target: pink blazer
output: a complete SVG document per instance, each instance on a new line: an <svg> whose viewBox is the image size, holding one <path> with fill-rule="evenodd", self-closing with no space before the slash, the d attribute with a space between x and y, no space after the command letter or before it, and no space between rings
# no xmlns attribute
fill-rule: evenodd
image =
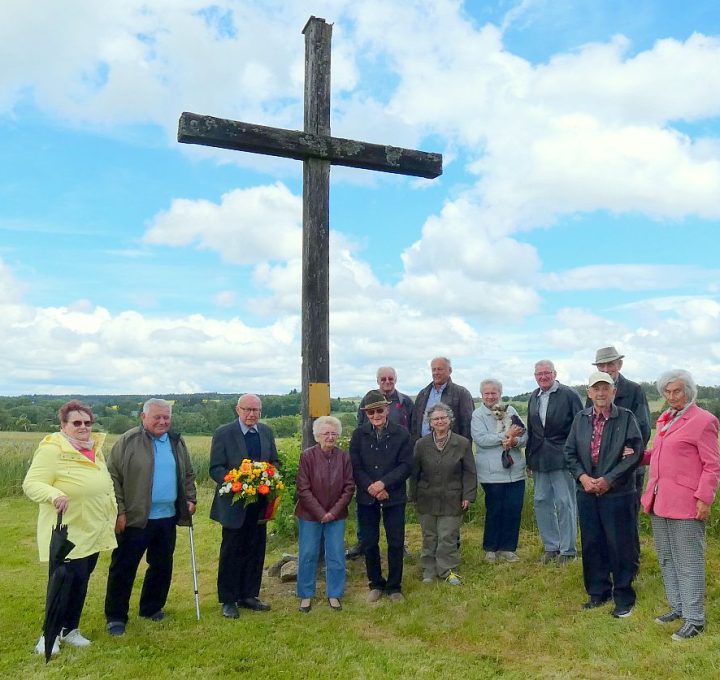
<svg viewBox="0 0 720 680"><path fill-rule="evenodd" d="M656 435L650 455L650 462L648 483L641 499L642 506L646 512L670 519L694 519L697 511L696 503L699 499L709 504L713 502L720 479L720 450L718 444L718 419L707 411L694 404L662 435Z"/></svg>

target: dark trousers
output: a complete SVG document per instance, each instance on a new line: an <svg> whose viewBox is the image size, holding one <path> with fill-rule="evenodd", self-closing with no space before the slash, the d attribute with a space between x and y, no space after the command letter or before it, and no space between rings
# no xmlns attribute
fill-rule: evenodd
<svg viewBox="0 0 720 680"><path fill-rule="evenodd" d="M117 536L118 546L112 554L108 578L105 605L105 616L108 621L128 622L129 602L134 582L141 559L145 554L148 566L144 579L139 606L140 616L149 617L162 609L166 602L172 578L173 558L176 541L176 519L172 518L149 520L144 528L127 527L124 532Z"/></svg>
<svg viewBox="0 0 720 680"><path fill-rule="evenodd" d="M483 541L483 549L487 552L493 552L502 551L515 552L517 548L526 481L522 479L515 482L505 483L481 483L485 494L485 502L486 514Z"/></svg>
<svg viewBox="0 0 720 680"><path fill-rule="evenodd" d="M73 579L69 592L68 601L62 621L62 628L68 631L78 628L87 593L89 579L97 564L99 553L94 554L81 558L69 560L65 564L69 578ZM53 575L51 567L48 575Z"/></svg>
<svg viewBox="0 0 720 680"><path fill-rule="evenodd" d="M228 604L259 595L266 548L266 524L258 524L259 513L258 502L247 506L243 526L237 529L223 527L219 558L217 585L219 602Z"/></svg>
<svg viewBox="0 0 720 680"><path fill-rule="evenodd" d="M596 496L579 489L577 493L578 511L581 535L583 575L586 592L593 598L607 598L612 596L617 606L633 606L636 598L632 583L637 571L637 551L636 547L637 525L637 515L635 507L635 494L631 493L617 496L610 494Z"/></svg>
<svg viewBox="0 0 720 680"><path fill-rule="evenodd" d="M386 507L376 502L371 505L358 505L358 517L363 539L362 548L365 558L368 579L370 589L384 590L388 593L400 592L402 580L405 525L405 503ZM383 578L379 547L380 525L381 515L384 526L388 550L388 579Z"/></svg>

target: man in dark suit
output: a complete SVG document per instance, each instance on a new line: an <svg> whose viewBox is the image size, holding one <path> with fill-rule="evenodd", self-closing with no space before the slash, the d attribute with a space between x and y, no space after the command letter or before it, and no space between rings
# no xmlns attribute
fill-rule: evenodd
<svg viewBox="0 0 720 680"><path fill-rule="evenodd" d="M528 403L528 440L526 448L527 471L534 478L534 505L537 524L545 549L540 561L545 564L555 561L565 563L576 559L577 512L575 483L566 466L563 449L575 416L582 408L582 402L576 390L557 382L554 364L548 360L536 362L534 375L539 389L533 392Z"/></svg>
<svg viewBox="0 0 720 680"><path fill-rule="evenodd" d="M266 507L266 502L263 498L245 507L241 501L231 504L232 494L219 495L216 491L209 516L222 525L222 539L219 557L217 587L223 615L228 618L239 618L238 606L257 611L267 611L271 607L259 599L266 544L266 525L257 523ZM220 487L229 470L240 466L243 459L269 462L277 466L280 462L271 429L259 422L262 407L261 400L255 394L245 394L239 398L236 408L239 419L223 426L214 433L211 446L209 473Z"/></svg>
<svg viewBox="0 0 720 680"><path fill-rule="evenodd" d="M590 599L583 605L584 609L596 608L613 599L615 604L612 615L617 618L630 617L636 596L632 584L638 568L637 517L634 498L635 490L633 471L640 463L644 449L644 443L635 417L631 411L613 404L615 390L613 378L607 373L598 371L591 375L588 382L588 396L592 405L576 415L564 449L567 465L577 482L577 500L582 542L583 575L585 587Z"/></svg>
<svg viewBox="0 0 720 680"><path fill-rule="evenodd" d="M432 382L419 392L416 398L412 414L410 431L413 443L430 432L429 424L426 417L427 408L441 401L446 404L452 409L454 416L452 430L471 441L471 422L474 405L473 399L470 393L466 388L455 383L451 379L452 367L450 359L443 357L436 357L430 362Z"/></svg>
<svg viewBox="0 0 720 680"><path fill-rule="evenodd" d="M650 412L646 395L639 384L629 380L620 373L622 368L624 355L620 355L614 346L597 349L594 365L600 371L607 373L613 378L615 385L615 392L614 403L633 412L637 420L645 448L647 446L651 433ZM636 510L640 511L640 498L643 492L645 467L640 465L635 471L635 480L637 501ZM586 408L592 405L589 397L585 404Z"/></svg>

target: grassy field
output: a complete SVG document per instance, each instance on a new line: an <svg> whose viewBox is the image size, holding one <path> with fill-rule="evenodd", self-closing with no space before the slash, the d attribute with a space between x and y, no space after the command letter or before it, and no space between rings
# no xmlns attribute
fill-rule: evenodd
<svg viewBox="0 0 720 680"><path fill-rule="evenodd" d="M36 506L21 496L0 497L0 574L0 636L2 640L1 677L92 678L172 678L189 675L214 678L241 677L334 679L415 678L703 678L720 677L720 586L715 576L720 568L720 542L712 536L708 543L708 633L689 643L670 642L672 629L655 624L652 618L666 610L660 576L649 533L643 531L642 569L637 581L638 603L630 619L613 620L607 607L583 613L579 607L585 599L579 562L563 567L542 567L537 562L541 547L530 520L523 521L519 564L487 565L481 558L482 512L463 527L463 586L421 584L415 559L406 560L405 604L365 604L366 580L362 563L349 563L348 589L342 613L332 612L319 597L310 615L299 614L293 586L265 577L262 596L274 606L270 613L243 612L239 621L223 620L216 600L215 584L220 528L206 517L213 490L202 485L195 534L200 580L202 621L195 621L187 530L179 530L174 580L163 623L154 623L136 618L137 591L131 605L132 617L125 637L114 639L105 634L102 607L109 555L103 555L93 576L81 628L94 644L87 650L64 649L49 665L31 652L40 630L46 580L46 566L38 564L34 531ZM33 449L39 435L15 438L12 452L0 441L0 462L22 457L22 445ZM296 548L287 538L271 536L266 565ZM416 555L420 544L419 526L408 524L410 550ZM197 439L198 451L208 443ZM349 540L355 528L348 527Z"/></svg>

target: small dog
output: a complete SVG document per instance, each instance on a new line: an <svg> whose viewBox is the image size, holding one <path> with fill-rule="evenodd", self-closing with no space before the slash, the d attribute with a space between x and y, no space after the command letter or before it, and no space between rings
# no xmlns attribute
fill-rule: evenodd
<svg viewBox="0 0 720 680"><path fill-rule="evenodd" d="M496 403L491 410L497 422L497 433L506 436L511 426L515 425L521 429L520 435L524 434L526 428L525 427L521 419L515 414L508 414L508 404Z"/></svg>
<svg viewBox="0 0 720 680"><path fill-rule="evenodd" d="M497 403L491 410L497 421L497 433L502 435L503 439L507 438L510 428L514 425L521 428L520 437L525 431L525 427L520 418L514 414L508 414L508 404ZM503 449L501 456L501 463L504 468L510 468L515 462L509 450Z"/></svg>

